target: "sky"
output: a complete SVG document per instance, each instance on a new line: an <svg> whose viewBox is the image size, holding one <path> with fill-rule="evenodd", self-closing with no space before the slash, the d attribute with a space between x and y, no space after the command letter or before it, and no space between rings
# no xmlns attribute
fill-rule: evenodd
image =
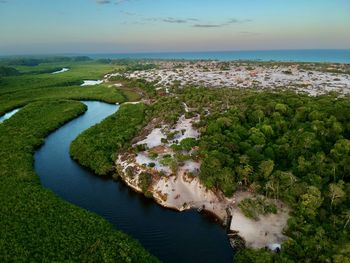
<svg viewBox="0 0 350 263"><path fill-rule="evenodd" d="M168 52L199 51L260 50L291 49L350 49L350 0L184 0L0 0L0 55L29 54L100 53Z"/></svg>

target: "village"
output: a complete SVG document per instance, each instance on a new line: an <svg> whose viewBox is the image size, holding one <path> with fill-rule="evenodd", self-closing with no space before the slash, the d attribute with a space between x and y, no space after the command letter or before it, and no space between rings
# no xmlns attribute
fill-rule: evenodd
<svg viewBox="0 0 350 263"><path fill-rule="evenodd" d="M306 93L312 96L322 95L331 92L336 92L342 95L350 94L350 76L341 64L335 64L325 68L315 66L313 70L308 70L312 65L293 63L281 64L283 63L259 63L204 61L155 61L154 63L158 67L154 69L135 71L123 73L123 77L142 79L155 83L159 88L164 87L167 89L173 85L177 85L181 87L190 86L212 87L245 88L277 90L291 90L300 93Z"/></svg>

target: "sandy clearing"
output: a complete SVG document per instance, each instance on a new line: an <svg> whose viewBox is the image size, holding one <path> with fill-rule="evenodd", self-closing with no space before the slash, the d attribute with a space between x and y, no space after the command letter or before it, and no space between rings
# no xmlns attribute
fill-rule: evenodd
<svg viewBox="0 0 350 263"><path fill-rule="evenodd" d="M173 141L177 140L179 142L186 138L198 138L200 134L199 133L198 131L193 128L192 124L195 120L199 120L199 116L198 116L195 118L186 119L185 116L186 115L182 115L176 124L175 128L170 131L173 132L178 132L174 138ZM184 131L183 135L182 132L182 131Z"/></svg>
<svg viewBox="0 0 350 263"><path fill-rule="evenodd" d="M274 67L260 66L248 67L232 65L226 70L219 69L215 63L207 62L198 62L192 65L187 64L184 68L180 70L172 68L164 69L158 69L143 71L139 71L131 73L126 73L125 76L129 78L142 78L151 82L156 81L159 87L166 87L175 83L175 81L179 81L181 86L191 84L209 87L253 88L264 89L275 89L279 87L284 89L291 90L298 92L306 92L313 96L315 94L319 95L324 94L330 91L335 91L341 94L346 94L350 93L350 75L345 74L306 70L299 69L297 65L293 66L280 66Z"/></svg>
<svg viewBox="0 0 350 263"><path fill-rule="evenodd" d="M148 148L153 148L162 144L161 141L162 137L164 140L166 137L163 133L161 129L159 128L155 128L157 129L153 129L149 135L143 140L138 142L137 144L139 145L146 144Z"/></svg>
<svg viewBox="0 0 350 263"><path fill-rule="evenodd" d="M1 123L6 120L10 118L20 110L21 109L15 109L7 113L2 116L0 116L0 123Z"/></svg>
<svg viewBox="0 0 350 263"><path fill-rule="evenodd" d="M153 169L159 172L163 172L168 175L172 174L171 173L170 167L164 166L159 162L159 159L151 159L148 155L148 154L144 152L141 152L137 154L135 160L138 165L145 165L149 166L150 163L152 163L156 166L153 167Z"/></svg>
<svg viewBox="0 0 350 263"><path fill-rule="evenodd" d="M83 84L80 85L83 86L87 86L98 85L103 83L103 80L84 80Z"/></svg>
<svg viewBox="0 0 350 263"><path fill-rule="evenodd" d="M176 208L177 210L182 211L186 209L195 208L204 209L213 213L223 220L226 216L226 207L235 204L233 199L222 198L201 184L198 177L188 177L184 172L179 172L177 176L163 177L153 186L153 190L154 196L161 205L168 207ZM167 196L166 200L162 200L162 196Z"/></svg>
<svg viewBox="0 0 350 263"><path fill-rule="evenodd" d="M248 218L243 214L238 206L239 202L245 198L250 198L254 196L254 195L248 192L236 192L234 196L237 205L231 209L232 217L231 225L230 226L230 230L237 231L240 236L245 239L247 247L262 248L266 246L270 246L273 244L281 244L286 238L282 233L284 228L287 226L287 222L289 215L290 210L281 202L277 200L278 214L261 215L258 221L253 220ZM275 201L269 200L273 202Z"/></svg>
<svg viewBox="0 0 350 263"><path fill-rule="evenodd" d="M50 73L53 74L58 74L66 72L70 70L69 68L62 68L61 70Z"/></svg>

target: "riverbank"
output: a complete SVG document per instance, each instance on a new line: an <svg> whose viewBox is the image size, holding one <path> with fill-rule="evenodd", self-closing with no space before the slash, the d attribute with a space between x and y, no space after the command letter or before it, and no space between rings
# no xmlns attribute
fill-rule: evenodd
<svg viewBox="0 0 350 263"><path fill-rule="evenodd" d="M147 191L150 193L152 198L161 206L179 211L182 211L190 209L205 210L212 213L220 219L223 223L227 217L226 208L233 206L235 202L233 198L227 198L221 193L216 193L202 185L198 177L189 177L185 170L181 170L177 175L167 176L160 176L156 172L152 178L152 182ZM121 177L122 181L135 191L141 193L145 193L141 185L140 175L145 171L142 166L137 165L133 160L131 156L128 156L131 159L123 160L127 155L121 155L116 163L118 174L115 178ZM130 173L134 174L130 177Z"/></svg>
<svg viewBox="0 0 350 263"><path fill-rule="evenodd" d="M139 243L113 227L110 223L93 213L64 201L52 192L41 186L40 181L33 168L33 156L34 150L39 148L43 143L46 136L67 122L81 115L88 109L81 102L62 100L55 101L43 101L31 103L25 106L15 115L0 126L0 138L1 144L0 157L0 173L1 177L0 192L0 201L1 225L6 227L1 229L0 256L0 262L14 262L31 261L35 262L48 261L94 261L99 262L109 258L113 261L123 262L127 261L140 262L158 261L144 250Z"/></svg>
<svg viewBox="0 0 350 263"><path fill-rule="evenodd" d="M71 144L72 140L83 130L87 127L87 122L95 123L97 116L107 110L109 116L112 112L108 109L117 107L96 102L89 104L89 110L83 117L73 121L48 138L44 147L36 155L38 173L44 185L58 194L62 198L78 206L83 207L98 214L106 219L119 229L139 240L153 254L165 262L192 262L193 258L197 263L204 254L207 261L201 262L211 262L220 255L222 262L232 262L232 250L222 228L218 225L205 219L195 212L179 213L163 208L133 192L121 182L115 182L99 176L82 167L72 160L68 153L69 146L74 144L73 149L74 154L80 158L91 157L91 159L79 159L79 162L90 166L90 162L106 168L103 157L112 158L110 154L103 154L106 150L118 148L116 146L110 147L112 142L105 138L113 138L115 145L120 145L131 140L132 136L131 129L135 129L138 125L143 108L143 104L131 105L121 105L117 113L113 114L98 125L93 126L80 135L77 141ZM198 243L198 236L204 237L210 234L211 240L204 238ZM204 252L199 254L195 251L204 247L208 248ZM176 243L176 249L183 251L179 256L174 249L174 243ZM209 246L215 239L216 246ZM187 225L190 220L196 226ZM94 166L95 171L103 171ZM103 143L107 144L105 149Z"/></svg>
<svg viewBox="0 0 350 263"><path fill-rule="evenodd" d="M254 220L246 217L239 207L240 202L247 198L253 198L260 196L246 191L238 191L230 198L225 197L221 192L214 192L206 187L200 182L198 177L189 177L185 172L181 171L176 175L168 176L153 176L151 185L148 188L148 192L147 196L152 198L161 206L179 211L194 209L201 211L208 211L219 219L222 224L228 224L229 233L235 232L244 239L246 247L257 248L273 248L277 245L281 245L286 238L283 234L283 230L287 225L290 209L281 201L268 200L276 204L277 210L277 214L260 215L258 219ZM126 160L120 156L116 163L117 166L118 176L113 177L116 179L120 178L130 188L139 193L146 193L142 188L140 175L144 172L143 168L138 166L130 157ZM228 216L233 218L227 222ZM129 173L133 173L132 177Z"/></svg>

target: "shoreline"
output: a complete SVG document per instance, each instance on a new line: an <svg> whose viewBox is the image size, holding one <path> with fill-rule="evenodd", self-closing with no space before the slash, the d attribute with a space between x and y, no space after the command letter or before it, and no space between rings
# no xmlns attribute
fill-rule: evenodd
<svg viewBox="0 0 350 263"><path fill-rule="evenodd" d="M221 193L217 193L205 187L200 181L198 177L189 177L184 170L180 170L175 176L174 174L162 176L158 171L152 169L144 170L145 167L138 165L131 155L120 155L116 162L117 172L113 177L114 180L119 178L127 185L135 191L144 194L148 197L148 193L152 193L151 198L163 207L181 211L192 209L204 210L212 213L221 221L225 221L227 217L226 208L235 206L234 198L227 198ZM148 187L146 194L139 185L140 181L140 174L146 171L152 174L152 181ZM131 172L134 176L129 176ZM127 159L123 161L124 157Z"/></svg>
<svg viewBox="0 0 350 263"><path fill-rule="evenodd" d="M261 195L252 193L247 191L236 191L231 198L225 198L222 193L216 193L204 187L197 177L190 182L182 179L187 176L183 174L172 175L164 179L164 176L160 177L156 175L152 177L152 182L145 194L139 185L139 175L143 172L134 166L132 172L136 172L131 178L126 171L129 166L125 165L131 160L124 161L119 157L116 162L117 172L113 177L114 180L120 180L134 191L152 199L163 208L170 209L180 212L187 210L195 209L199 212L213 216L216 222L226 229L227 237L230 241L232 248L239 249L243 244L248 247L257 249L266 247L272 250L282 245L280 244L288 238L283 235L283 230L287 225L290 210L283 202L274 200L279 209L277 214L260 215L256 221L245 216L238 206L239 202L246 198L250 198L261 197ZM187 196L182 187L184 183L190 186L193 182L197 183L194 192L200 200L196 202L192 199L188 198L194 195ZM175 188L165 187L164 181L179 182L171 186ZM207 199L203 198L203 193L210 197L216 199L216 203L211 199ZM179 199L182 196L189 199ZM164 188L156 187L160 185ZM187 200L187 202L182 201Z"/></svg>

